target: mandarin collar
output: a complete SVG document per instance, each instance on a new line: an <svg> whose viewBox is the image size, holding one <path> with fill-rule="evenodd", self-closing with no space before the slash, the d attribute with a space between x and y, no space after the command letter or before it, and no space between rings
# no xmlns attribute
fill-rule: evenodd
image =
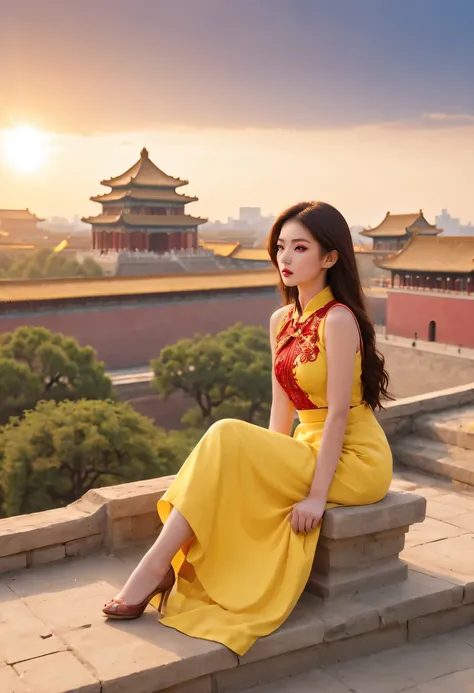
<svg viewBox="0 0 474 693"><path fill-rule="evenodd" d="M302 314L299 318L299 321L303 321L315 312L321 308L334 299L334 297L331 288L327 286L317 294L311 298L304 310ZM295 310L295 316L298 320L298 317Z"/></svg>

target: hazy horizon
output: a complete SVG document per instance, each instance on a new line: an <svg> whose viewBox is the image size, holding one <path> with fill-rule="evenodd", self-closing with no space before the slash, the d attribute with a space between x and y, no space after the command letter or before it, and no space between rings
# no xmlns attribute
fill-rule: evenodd
<svg viewBox="0 0 474 693"><path fill-rule="evenodd" d="M472 153L474 149L474 45L469 28L474 24L474 3L464 0L449 4L440 0L417 0L411 3L343 0L174 0L136 0L132 9L126 0L72 3L20 0L2 4L2 95L0 117L0 208L29 208L42 217L99 214L100 206L88 198L106 191L99 180L122 173L138 159L141 147L146 146L153 161L168 173L191 181L180 192L197 196L199 201L186 206L188 213L224 221L242 206L260 206L263 214L273 214L301 199L322 199L338 207L351 225L377 225L389 209L393 214L423 210L430 221L445 207L464 223L474 220ZM15 153L17 127L23 124L43 132L38 161L32 162L30 150Z"/></svg>

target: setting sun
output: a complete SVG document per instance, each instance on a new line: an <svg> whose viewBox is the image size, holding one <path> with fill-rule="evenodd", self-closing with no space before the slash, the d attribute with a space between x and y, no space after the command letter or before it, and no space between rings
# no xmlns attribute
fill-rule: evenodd
<svg viewBox="0 0 474 693"><path fill-rule="evenodd" d="M5 159L9 165L19 172L26 173L37 171L43 166L47 158L49 151L49 135L27 125L22 125L3 132L3 154Z"/></svg>

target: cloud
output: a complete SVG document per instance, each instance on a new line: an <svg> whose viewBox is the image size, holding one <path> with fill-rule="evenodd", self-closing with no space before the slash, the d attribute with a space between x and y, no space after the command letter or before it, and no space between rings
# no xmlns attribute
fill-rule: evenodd
<svg viewBox="0 0 474 693"><path fill-rule="evenodd" d="M420 119L420 113L474 113L472 77L474 70L474 46L470 32L474 16L473 0L457 0L455 13L450 4L439 0L419 0L415 3L381 2L377 0L183 0L134 0L131 12L129 0L83 0L79 3L59 1L18 0L0 5L2 40L0 126L10 126L20 119L52 131L86 134L172 128L336 128L386 122L410 122ZM424 118L427 126L434 127L435 119Z"/></svg>

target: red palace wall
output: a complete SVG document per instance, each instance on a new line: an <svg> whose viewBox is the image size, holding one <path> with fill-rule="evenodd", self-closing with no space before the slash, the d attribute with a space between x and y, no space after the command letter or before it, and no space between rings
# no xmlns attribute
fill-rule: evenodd
<svg viewBox="0 0 474 693"><path fill-rule="evenodd" d="M433 320L436 324L436 342L471 348L474 348L474 296L426 291L393 290L388 292L386 326L387 333L392 335L413 338L415 331L419 339L429 341L429 323Z"/></svg>
<svg viewBox="0 0 474 693"><path fill-rule="evenodd" d="M104 361L107 369L115 369L145 366L158 355L162 348L184 338L190 338L197 333L215 333L231 326L240 321L245 325L260 325L268 330L271 313L282 304L277 290L244 295L240 293L215 295L211 297L204 296L191 300L185 297L175 301L161 301L140 305L140 297L106 306L98 301L96 305L69 307L55 310L53 306L49 309L34 313L14 312L0 316L0 334L11 331L20 326L42 326L52 331L75 337L81 346L90 345L98 352L99 359ZM385 324L385 299L370 298L368 300L369 310L375 322Z"/></svg>

